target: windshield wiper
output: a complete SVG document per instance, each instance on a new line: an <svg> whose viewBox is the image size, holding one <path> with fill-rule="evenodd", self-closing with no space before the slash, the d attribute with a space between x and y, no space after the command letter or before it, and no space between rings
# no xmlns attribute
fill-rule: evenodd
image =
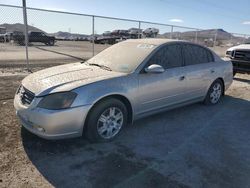
<svg viewBox="0 0 250 188"><path fill-rule="evenodd" d="M101 68L105 70L112 71L112 69L111 68L107 66L94 63L89 63L88 65L92 66L96 66Z"/></svg>

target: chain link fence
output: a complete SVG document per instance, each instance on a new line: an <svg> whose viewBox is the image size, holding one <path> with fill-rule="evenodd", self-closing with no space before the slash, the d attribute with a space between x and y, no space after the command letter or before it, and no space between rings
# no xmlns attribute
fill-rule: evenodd
<svg viewBox="0 0 250 188"><path fill-rule="evenodd" d="M10 64L8 65L25 64L29 61L31 66L34 64L59 64L76 61L83 61L91 57L113 44L126 39L147 38L165 38L170 39L185 40L200 44L211 48L216 51L219 55L223 56L227 48L250 41L250 35L229 33L221 29L204 30L197 28L192 28L144 21L124 19L83 14L50 10L46 10L34 8L27 8L28 50L28 60L25 54L25 29L23 13L23 7L19 6L6 5L0 4L0 64Z"/></svg>

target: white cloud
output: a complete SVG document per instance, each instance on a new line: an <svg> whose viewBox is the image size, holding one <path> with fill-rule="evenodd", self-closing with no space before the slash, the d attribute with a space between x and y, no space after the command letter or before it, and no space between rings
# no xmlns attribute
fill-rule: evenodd
<svg viewBox="0 0 250 188"><path fill-rule="evenodd" d="M184 21L181 19L173 18L175 19L171 19L168 21L173 22L182 23Z"/></svg>
<svg viewBox="0 0 250 188"><path fill-rule="evenodd" d="M246 25L250 25L250 21L246 21L242 22L242 24Z"/></svg>

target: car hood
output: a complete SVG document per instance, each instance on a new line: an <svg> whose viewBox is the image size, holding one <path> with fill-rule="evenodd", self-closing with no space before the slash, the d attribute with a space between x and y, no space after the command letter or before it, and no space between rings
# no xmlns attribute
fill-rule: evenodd
<svg viewBox="0 0 250 188"><path fill-rule="evenodd" d="M232 51L237 49L240 50L250 50L250 44L240 44L242 45L235 46L228 49L227 51Z"/></svg>
<svg viewBox="0 0 250 188"><path fill-rule="evenodd" d="M32 92L37 96L41 96L57 92L69 91L78 87L98 81L126 75L125 73L121 73L105 70L98 67L85 65L81 63L72 63L74 64L61 65L39 71L31 74L24 78L22 82L23 86Z"/></svg>

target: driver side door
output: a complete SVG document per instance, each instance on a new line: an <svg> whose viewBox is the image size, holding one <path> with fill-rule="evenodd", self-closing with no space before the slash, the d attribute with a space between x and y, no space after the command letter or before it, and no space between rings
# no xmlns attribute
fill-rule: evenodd
<svg viewBox="0 0 250 188"><path fill-rule="evenodd" d="M185 72L183 69L183 62L181 44L170 44L160 48L157 52L155 52L149 60L139 75L139 92L138 99L140 104L138 114L139 116L143 114L176 104L181 102L185 100L186 86ZM147 67L153 64L157 64L162 66L166 70L161 73L148 73L143 70Z"/></svg>

